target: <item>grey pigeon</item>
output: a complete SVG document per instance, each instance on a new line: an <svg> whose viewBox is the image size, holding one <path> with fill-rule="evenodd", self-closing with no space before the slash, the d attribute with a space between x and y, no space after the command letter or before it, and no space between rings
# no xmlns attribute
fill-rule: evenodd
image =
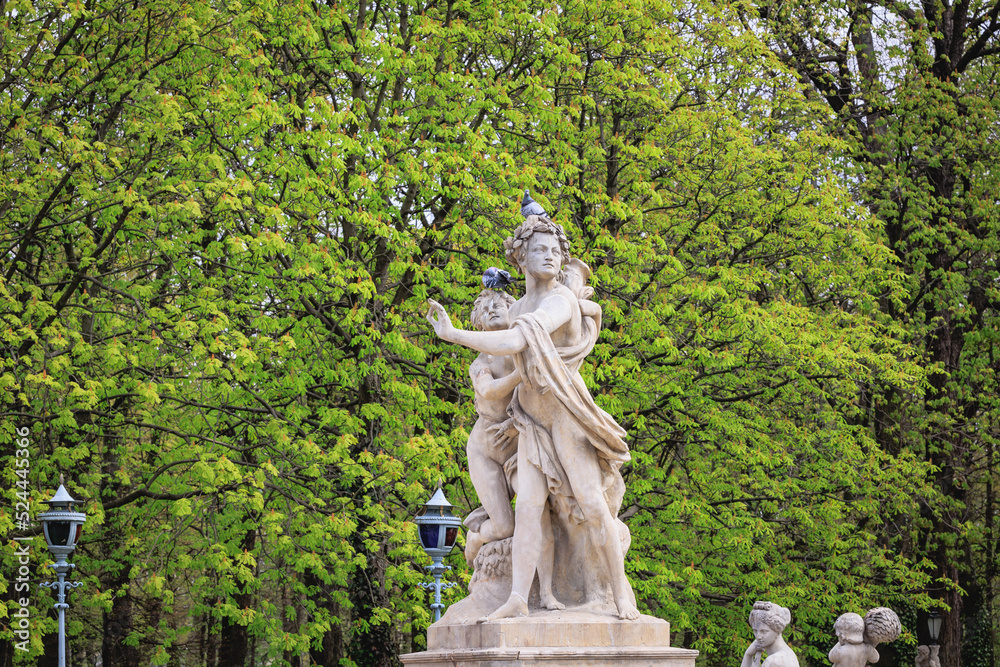
<svg viewBox="0 0 1000 667"><path fill-rule="evenodd" d="M484 273L482 279L483 285L487 288L498 290L503 290L513 282L509 272L493 267L489 267Z"/></svg>
<svg viewBox="0 0 1000 667"><path fill-rule="evenodd" d="M531 215L547 216L541 205L534 201L531 197L528 190L525 189L521 204L521 213L525 218Z"/></svg>

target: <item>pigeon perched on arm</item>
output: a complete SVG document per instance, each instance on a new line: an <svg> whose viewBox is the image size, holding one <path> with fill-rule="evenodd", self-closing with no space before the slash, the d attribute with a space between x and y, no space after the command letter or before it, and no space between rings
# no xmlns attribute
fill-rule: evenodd
<svg viewBox="0 0 1000 667"><path fill-rule="evenodd" d="M496 290L503 290L513 282L509 272L494 267L490 267L484 273L482 279L484 287Z"/></svg>
<svg viewBox="0 0 1000 667"><path fill-rule="evenodd" d="M525 189L521 204L521 213L525 218L531 215L548 216L542 207L542 206L532 199L527 189Z"/></svg>

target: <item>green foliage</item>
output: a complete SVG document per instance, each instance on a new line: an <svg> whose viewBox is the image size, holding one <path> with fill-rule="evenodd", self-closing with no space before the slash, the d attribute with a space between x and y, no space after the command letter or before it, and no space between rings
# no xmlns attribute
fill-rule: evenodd
<svg viewBox="0 0 1000 667"><path fill-rule="evenodd" d="M773 599L794 609L790 638L818 660L836 614L902 599L927 586L926 565L897 529L944 500L930 483L940 468L913 447L886 448L878 400L913 403L927 384L909 320L892 317L918 292L874 206L860 206L853 139L825 132L828 112L802 94L794 75L732 8L712 3L410 3L177 3L100 0L85 6L57 1L6 8L2 91L0 222L0 410L7 482L14 426L31 429L33 502L46 498L61 471L88 507L71 632L81 653L101 652L105 664L395 664L399 650L419 649L429 620L412 517L439 481L464 510L477 504L464 470L464 445L475 416L466 374L472 353L434 340L422 315L431 296L465 320L484 268L503 265L501 241L519 220L517 200L525 186L567 230L575 253L592 267L605 328L584 373L597 401L628 428L633 452L625 516L634 534L628 568L642 606L673 623L675 642L705 650L710 663L732 662L749 640L737 633L755 599ZM22 663L38 662L48 602L35 596L39 633ZM4 508L0 531L18 533ZM457 576L469 576L456 553Z"/></svg>
<svg viewBox="0 0 1000 667"><path fill-rule="evenodd" d="M995 350L1000 337L997 292L1000 219L996 206L997 178L995 135L1000 119L995 87L997 71L995 7L982 3L966 3L956 13L948 5L869 2L758 4L759 27L776 54L794 67L829 104L828 131L847 142L857 197L884 222L884 240L896 260L908 295L903 302L884 304L884 313L919 353L918 361L929 371L927 393L904 393L876 382L866 389L874 408L873 431L880 446L887 452L909 452L928 464L926 481L935 485L936 494L927 498L919 516L892 531L904 553L933 562L936 581L930 591L948 611L942 637L942 665L957 666L962 661L989 661L1000 634L993 626L991 642L971 639L995 613L998 576L996 506L998 413Z"/></svg>

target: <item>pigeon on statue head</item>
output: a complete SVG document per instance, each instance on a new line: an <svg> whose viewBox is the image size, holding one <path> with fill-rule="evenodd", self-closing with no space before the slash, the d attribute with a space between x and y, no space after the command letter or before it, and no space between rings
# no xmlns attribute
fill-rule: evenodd
<svg viewBox="0 0 1000 667"><path fill-rule="evenodd" d="M482 279L484 287L491 289L502 291L513 282L510 275L507 271L499 269L495 267L489 267L484 273Z"/></svg>
<svg viewBox="0 0 1000 667"><path fill-rule="evenodd" d="M526 218L531 215L548 216L540 204L533 200L529 193L529 190L525 189L521 204L521 214Z"/></svg>

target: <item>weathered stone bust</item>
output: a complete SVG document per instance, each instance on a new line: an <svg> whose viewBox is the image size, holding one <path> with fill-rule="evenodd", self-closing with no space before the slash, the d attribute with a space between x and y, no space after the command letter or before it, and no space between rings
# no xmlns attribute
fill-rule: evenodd
<svg viewBox="0 0 1000 667"><path fill-rule="evenodd" d="M741 663L741 667L798 667L798 659L782 638L783 629L791 622L790 610L772 602L756 601L747 621L754 632L755 639L748 647ZM761 664L762 655L768 655Z"/></svg>
<svg viewBox="0 0 1000 667"><path fill-rule="evenodd" d="M870 663L877 663L880 657L876 648L878 644L895 640L901 632L901 624L898 617L892 609L880 607L870 610L863 618L855 613L844 613L835 621L834 629L839 641L830 651L829 658L834 667L863 667Z"/></svg>

